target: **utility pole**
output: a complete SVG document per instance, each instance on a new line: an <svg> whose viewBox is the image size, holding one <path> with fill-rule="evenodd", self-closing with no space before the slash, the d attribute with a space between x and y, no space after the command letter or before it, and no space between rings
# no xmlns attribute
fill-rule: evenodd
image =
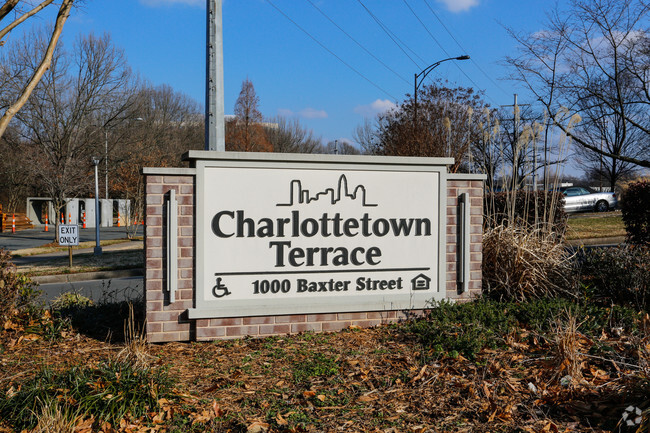
<svg viewBox="0 0 650 433"><path fill-rule="evenodd" d="M519 138L520 106L529 106L529 104L518 104L518 95L514 93L514 98L513 105L502 105L502 107L513 107L513 130L514 146L513 151L512 184L513 190L516 186L516 171L518 170L517 151L517 145ZM536 171L537 167L535 166L533 171L534 185L535 190L537 189L536 178ZM525 157L526 152L524 152ZM535 163L536 165L536 158Z"/></svg>
<svg viewBox="0 0 650 433"><path fill-rule="evenodd" d="M222 8L222 0L207 0L206 51L206 77L205 150L220 151L225 151L224 88Z"/></svg>

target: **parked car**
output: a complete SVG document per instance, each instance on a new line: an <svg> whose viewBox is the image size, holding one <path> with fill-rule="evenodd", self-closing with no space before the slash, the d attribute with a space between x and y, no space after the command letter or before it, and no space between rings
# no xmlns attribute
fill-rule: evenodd
<svg viewBox="0 0 650 433"><path fill-rule="evenodd" d="M566 213L585 211L605 212L609 210L614 209L618 206L618 202L616 194L612 192L596 192L584 187L573 186L569 187L563 187L558 189L563 193L565 200L565 204L564 209Z"/></svg>

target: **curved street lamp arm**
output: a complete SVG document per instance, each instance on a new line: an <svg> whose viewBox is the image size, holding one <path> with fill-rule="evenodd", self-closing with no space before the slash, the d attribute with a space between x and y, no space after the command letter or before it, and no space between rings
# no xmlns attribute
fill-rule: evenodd
<svg viewBox="0 0 650 433"><path fill-rule="evenodd" d="M461 55L463 56L453 57L447 58L434 63L423 70L418 74L415 75L416 79L416 84L415 89L416 93L421 84L429 73L438 66L442 63L447 61L454 60L466 60L470 59L469 55Z"/></svg>

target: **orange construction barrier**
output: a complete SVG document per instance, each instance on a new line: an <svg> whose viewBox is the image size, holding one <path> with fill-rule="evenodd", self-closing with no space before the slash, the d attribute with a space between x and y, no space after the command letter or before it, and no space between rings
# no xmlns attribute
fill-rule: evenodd
<svg viewBox="0 0 650 433"><path fill-rule="evenodd" d="M85 230L86 226L86 213L84 210L83 215L83 220L82 218L83 223L83 227Z"/></svg>
<svg viewBox="0 0 650 433"><path fill-rule="evenodd" d="M117 222L117 227L118 227L122 226L120 224L120 214L118 211Z"/></svg>
<svg viewBox="0 0 650 433"><path fill-rule="evenodd" d="M65 224L64 215L65 214L61 213L61 224Z"/></svg>
<svg viewBox="0 0 650 433"><path fill-rule="evenodd" d="M12 214L12 233L15 233L16 229L15 224L15 214Z"/></svg>
<svg viewBox="0 0 650 433"><path fill-rule="evenodd" d="M71 224L71 213L69 213L68 222L68 224Z"/></svg>
<svg viewBox="0 0 650 433"><path fill-rule="evenodd" d="M48 230L48 215L46 212L45 217L45 227L44 231L47 232L48 232L49 228Z"/></svg>

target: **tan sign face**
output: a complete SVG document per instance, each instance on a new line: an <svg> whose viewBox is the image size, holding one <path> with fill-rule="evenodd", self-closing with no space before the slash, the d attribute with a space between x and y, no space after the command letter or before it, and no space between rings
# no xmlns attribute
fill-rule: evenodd
<svg viewBox="0 0 650 433"><path fill-rule="evenodd" d="M197 310L219 311L223 314L244 309L249 314L291 314L348 310L394 309L412 305L415 299L438 299L441 249L440 228L440 173L436 171L418 171L355 169L329 169L254 167L242 168L205 166L200 174L197 201L197 291L196 296Z"/></svg>

